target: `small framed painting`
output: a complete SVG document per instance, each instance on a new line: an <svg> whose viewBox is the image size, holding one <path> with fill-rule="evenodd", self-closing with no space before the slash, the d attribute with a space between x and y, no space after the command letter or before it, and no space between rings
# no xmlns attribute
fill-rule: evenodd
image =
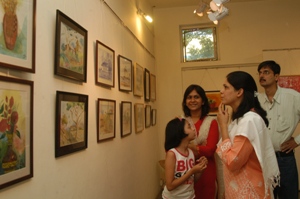
<svg viewBox="0 0 300 199"><path fill-rule="evenodd" d="M61 76L82 82L87 82L87 52L88 34L86 29L85 29L73 20L63 13L57 9L56 18L56 24L55 47L55 74Z"/></svg>
<svg viewBox="0 0 300 199"><path fill-rule="evenodd" d="M156 76L153 74L151 74L150 77L150 99L151 101L155 101L156 99Z"/></svg>
<svg viewBox="0 0 300 199"><path fill-rule="evenodd" d="M144 117L145 112L144 109L144 104L138 103L137 102L134 106L134 110L135 126L135 132L138 133L142 132L144 129L144 120L145 122Z"/></svg>
<svg viewBox="0 0 300 199"><path fill-rule="evenodd" d="M122 101L121 104L121 119L120 117L121 125L121 137L127 136L128 135L132 133L132 103L127 101Z"/></svg>
<svg viewBox="0 0 300 199"><path fill-rule="evenodd" d="M115 136L115 122L116 116L115 112L116 110L116 102L115 100L103 99L99 98L98 101L98 109L97 116L98 120L97 125L97 138L98 142L108 139L114 138Z"/></svg>
<svg viewBox="0 0 300 199"><path fill-rule="evenodd" d="M210 108L210 109L209 115L216 116L218 112L218 108L221 103L221 98L220 91L206 91L206 96L207 96Z"/></svg>
<svg viewBox="0 0 300 199"><path fill-rule="evenodd" d="M150 74L149 70L145 68L144 73L144 99L146 102L150 101Z"/></svg>
<svg viewBox="0 0 300 199"><path fill-rule="evenodd" d="M4 76L0 76L0 189L2 189L28 179L33 177L33 103L33 82L31 81L12 78Z"/></svg>
<svg viewBox="0 0 300 199"><path fill-rule="evenodd" d="M97 40L96 43L96 84L105 86L110 87L114 87L114 81L115 61L115 51L109 47Z"/></svg>
<svg viewBox="0 0 300 199"><path fill-rule="evenodd" d="M132 61L129 59L120 55L118 57L118 70L119 90L122 91L128 92L132 91L132 84L133 70Z"/></svg>
<svg viewBox="0 0 300 199"><path fill-rule="evenodd" d="M55 157L59 157L68 154L85 149L87 148L88 122L88 95L60 91L56 91L56 121L55 144Z"/></svg>
<svg viewBox="0 0 300 199"><path fill-rule="evenodd" d="M146 105L145 108L145 127L148 128L151 126L151 106L150 105Z"/></svg>
<svg viewBox="0 0 300 199"><path fill-rule="evenodd" d="M157 112L156 109L152 109L151 112L151 125L154 126L156 125L156 116Z"/></svg>
<svg viewBox="0 0 300 199"><path fill-rule="evenodd" d="M136 96L142 97L143 96L144 88L144 80L143 75L144 77L143 70L144 70L142 66L141 66L137 63L136 62L134 69L134 85L133 94Z"/></svg>

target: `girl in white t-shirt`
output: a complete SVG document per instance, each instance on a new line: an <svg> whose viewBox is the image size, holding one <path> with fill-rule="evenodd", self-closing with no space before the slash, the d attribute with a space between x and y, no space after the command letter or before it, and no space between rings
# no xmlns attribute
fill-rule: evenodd
<svg viewBox="0 0 300 199"><path fill-rule="evenodd" d="M194 190L194 181L199 179L202 173L205 169L207 165L207 160L204 156L199 158L195 166L195 160L193 152L188 148L188 144L195 139L196 133L193 123L190 118L175 118L168 123L166 127L165 136L165 148L166 152L165 165L165 170L166 184L162 194L162 198L167 199L192 199L195 197Z"/></svg>

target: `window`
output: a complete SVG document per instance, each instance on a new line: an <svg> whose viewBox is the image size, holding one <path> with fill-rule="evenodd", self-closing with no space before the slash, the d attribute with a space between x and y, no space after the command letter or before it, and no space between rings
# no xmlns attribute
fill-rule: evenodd
<svg viewBox="0 0 300 199"><path fill-rule="evenodd" d="M218 60L217 53L216 29L216 27L181 27L182 43L182 48L183 62L205 61Z"/></svg>

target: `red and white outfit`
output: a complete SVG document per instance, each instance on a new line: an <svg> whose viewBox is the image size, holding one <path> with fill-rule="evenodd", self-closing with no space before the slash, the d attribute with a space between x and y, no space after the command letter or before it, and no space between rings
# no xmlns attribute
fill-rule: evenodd
<svg viewBox="0 0 300 199"><path fill-rule="evenodd" d="M195 198L194 187L194 175L191 175L187 181L179 186L175 189L169 192L165 185L163 192L162 193L162 198L167 199L191 199ZM176 162L174 176L175 179L180 177L186 174L186 172L190 170L194 165L195 159L194 160L194 155L190 148L189 150L188 148L188 154L187 156L181 153L174 148L169 150L175 154L176 160Z"/></svg>

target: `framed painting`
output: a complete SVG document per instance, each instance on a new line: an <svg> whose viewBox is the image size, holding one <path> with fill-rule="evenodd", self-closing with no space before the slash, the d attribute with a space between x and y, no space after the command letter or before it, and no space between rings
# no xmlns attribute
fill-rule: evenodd
<svg viewBox="0 0 300 199"><path fill-rule="evenodd" d="M116 107L116 101L114 100L104 99L98 98L98 106L97 119L98 117L97 126L97 140L98 142L115 137L115 125L116 113L115 115Z"/></svg>
<svg viewBox="0 0 300 199"><path fill-rule="evenodd" d="M152 109L151 112L151 125L154 126L156 125L156 113L157 115L156 111L157 113L156 109Z"/></svg>
<svg viewBox="0 0 300 199"><path fill-rule="evenodd" d="M31 81L12 78L4 76L0 76L0 163L0 189L2 189L33 177L33 87L34 83Z"/></svg>
<svg viewBox="0 0 300 199"><path fill-rule="evenodd" d="M217 114L219 105L220 105L221 101L220 91L206 91L206 96L207 96L210 108L209 116L210 115L215 116Z"/></svg>
<svg viewBox="0 0 300 199"><path fill-rule="evenodd" d="M138 133L142 132L144 129L144 104L139 103L135 103L134 106L134 111L135 127L135 132Z"/></svg>
<svg viewBox="0 0 300 199"><path fill-rule="evenodd" d="M156 99L156 76L153 74L151 74L150 77L150 99L151 101L155 101Z"/></svg>
<svg viewBox="0 0 300 199"><path fill-rule="evenodd" d="M109 47L97 40L96 43L96 84L109 87L114 87L114 81L115 61L115 51Z"/></svg>
<svg viewBox="0 0 300 199"><path fill-rule="evenodd" d="M88 125L88 95L60 91L56 91L56 122L55 145L55 157L59 157L68 154L88 148L87 147Z"/></svg>
<svg viewBox="0 0 300 199"><path fill-rule="evenodd" d="M132 133L132 103L127 101L122 101L121 104L121 115L120 113L121 119L120 117L121 125L121 137L124 137Z"/></svg>
<svg viewBox="0 0 300 199"><path fill-rule="evenodd" d="M0 9L0 14L3 18L2 25L0 29L0 66L1 66L27 72L35 73L35 62L36 22L36 0L9 1L8 0L4 1L1 1L2 9Z"/></svg>
<svg viewBox="0 0 300 199"><path fill-rule="evenodd" d="M57 9L56 16L56 24L55 47L55 74L59 76L65 77L71 79L81 82L87 82L87 49L88 37L87 30L85 29L73 20L63 13Z"/></svg>
<svg viewBox="0 0 300 199"><path fill-rule="evenodd" d="M143 71L143 67L141 66L137 63L135 63L134 70L134 85L133 94L136 96L142 97L143 96L144 88L144 83L143 78L144 80L143 75L144 77Z"/></svg>
<svg viewBox="0 0 300 199"><path fill-rule="evenodd" d="M284 76L279 76L278 83L278 84L280 87L289 88L293 89L299 92L300 92L300 75L282 75Z"/></svg>
<svg viewBox="0 0 300 199"><path fill-rule="evenodd" d="M131 92L132 90L132 82L133 72L132 61L129 59L123 56L119 55L118 58L118 75L119 89L120 91Z"/></svg>
<svg viewBox="0 0 300 199"><path fill-rule="evenodd" d="M144 99L146 102L150 101L150 74L149 70L145 68L144 73Z"/></svg>
<svg viewBox="0 0 300 199"><path fill-rule="evenodd" d="M146 105L145 108L145 127L148 128L151 126L151 106L150 105Z"/></svg>

